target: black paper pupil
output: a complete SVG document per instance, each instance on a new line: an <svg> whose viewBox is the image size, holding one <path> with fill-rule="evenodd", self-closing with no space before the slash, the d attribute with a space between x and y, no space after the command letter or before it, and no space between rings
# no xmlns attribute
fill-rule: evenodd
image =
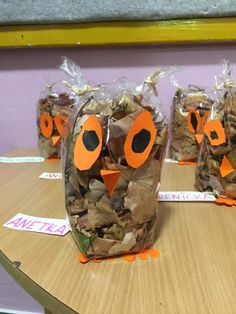
<svg viewBox="0 0 236 314"><path fill-rule="evenodd" d="M47 120L45 120L45 127L48 127L49 124Z"/></svg>
<svg viewBox="0 0 236 314"><path fill-rule="evenodd" d="M218 139L218 136L216 131L210 131L210 136L212 140Z"/></svg>
<svg viewBox="0 0 236 314"><path fill-rule="evenodd" d="M193 127L193 128L195 131L196 133L198 121L197 120L195 113L191 113L191 124Z"/></svg>
<svg viewBox="0 0 236 314"><path fill-rule="evenodd" d="M97 147L99 144L99 139L95 131L92 130L88 131L85 130L82 136L82 140L84 145L88 151L94 151Z"/></svg>
<svg viewBox="0 0 236 314"><path fill-rule="evenodd" d="M150 132L145 129L142 129L141 131L134 136L132 143L132 150L136 153L140 153L144 152L148 145L150 141L151 137L151 136Z"/></svg>

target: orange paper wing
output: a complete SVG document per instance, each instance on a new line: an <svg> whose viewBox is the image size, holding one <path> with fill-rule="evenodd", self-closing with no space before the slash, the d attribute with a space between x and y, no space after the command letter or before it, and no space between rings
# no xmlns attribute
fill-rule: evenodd
<svg viewBox="0 0 236 314"><path fill-rule="evenodd" d="M226 156L224 156L220 167L220 172L222 177L224 177L228 175L229 174L234 171L234 169L230 162Z"/></svg>
<svg viewBox="0 0 236 314"><path fill-rule="evenodd" d="M157 130L156 130L153 122L151 113L147 111L143 111L138 115L130 129L125 141L124 147L124 151L127 162L131 167L136 168L140 166L145 162L149 155L154 144L156 137Z"/></svg>
<svg viewBox="0 0 236 314"><path fill-rule="evenodd" d="M99 156L102 148L102 128L98 119L95 115L91 115L85 122L83 126L81 131L78 136L74 148L74 163L76 167L80 170L86 170L90 169L95 162Z"/></svg>

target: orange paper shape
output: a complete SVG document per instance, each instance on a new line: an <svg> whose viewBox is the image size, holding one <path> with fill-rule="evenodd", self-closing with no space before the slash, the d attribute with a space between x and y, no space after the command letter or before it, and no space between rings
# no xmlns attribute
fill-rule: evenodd
<svg viewBox="0 0 236 314"><path fill-rule="evenodd" d="M147 250L148 254L153 257L158 258L160 257L160 252L154 248L151 248Z"/></svg>
<svg viewBox="0 0 236 314"><path fill-rule="evenodd" d="M52 136L52 141L54 146L57 144L60 139L60 136Z"/></svg>
<svg viewBox="0 0 236 314"><path fill-rule="evenodd" d="M160 252L154 248L151 248L144 251L135 253L125 254L124 254L120 256L113 256L101 258L93 259L94 260L89 260L84 254L80 253L79 257L79 261L84 264L90 261L97 263L104 261L114 260L114 259L122 257L125 260L129 262L134 262L137 256L142 260L144 261L149 259L150 256L155 258L159 258L160 256Z"/></svg>
<svg viewBox="0 0 236 314"><path fill-rule="evenodd" d="M195 134L195 137L199 145L201 143L203 136L202 134Z"/></svg>
<svg viewBox="0 0 236 314"><path fill-rule="evenodd" d="M195 134L198 133L201 128L202 124L202 120L198 112L199 111L194 110L190 110L187 117L187 122L188 128L190 132Z"/></svg>
<svg viewBox="0 0 236 314"><path fill-rule="evenodd" d="M220 167L220 172L222 177L224 177L228 175L229 174L234 171L234 169L232 165L226 156L224 156Z"/></svg>
<svg viewBox="0 0 236 314"><path fill-rule="evenodd" d="M79 256L79 261L84 264L88 262L89 260L85 255L81 254Z"/></svg>
<svg viewBox="0 0 236 314"><path fill-rule="evenodd" d="M129 262L131 262L135 261L135 254L126 254L122 256L122 258Z"/></svg>
<svg viewBox="0 0 236 314"><path fill-rule="evenodd" d="M68 117L62 114L60 115L59 115L54 118L55 124L59 134L60 134L61 137L63 133L63 131L64 125L68 118Z"/></svg>
<svg viewBox="0 0 236 314"><path fill-rule="evenodd" d="M153 122L151 113L147 111L143 111L138 115L130 129L125 141L124 147L124 151L127 163L133 168L137 168L145 162L149 155L156 139L156 135L157 131Z"/></svg>
<svg viewBox="0 0 236 314"><path fill-rule="evenodd" d="M206 121L206 120L208 117L210 113L209 111L206 111L203 116L202 119L202 127L203 129Z"/></svg>
<svg viewBox="0 0 236 314"><path fill-rule="evenodd" d="M217 197L215 203L216 201L216 204L231 206L236 206L236 200L230 198L224 197Z"/></svg>
<svg viewBox="0 0 236 314"><path fill-rule="evenodd" d="M96 161L100 154L102 147L102 128L98 119L95 115L90 115L88 119L85 121L81 131L78 136L74 148L74 163L76 167L80 170L89 170Z"/></svg>
<svg viewBox="0 0 236 314"><path fill-rule="evenodd" d="M139 252L141 253L137 253L137 256L142 260L147 260L148 258L148 253L146 252Z"/></svg>
<svg viewBox="0 0 236 314"><path fill-rule="evenodd" d="M48 159L47 159L43 162L54 162L62 160L59 158L50 158Z"/></svg>
<svg viewBox="0 0 236 314"><path fill-rule="evenodd" d="M196 166L197 163L196 162L188 161L179 161L178 164L181 165L187 165Z"/></svg>
<svg viewBox="0 0 236 314"><path fill-rule="evenodd" d="M220 120L210 120L205 124L204 129L204 131L207 136L208 140L209 140L211 145L216 146L220 145L225 143L226 140L225 131Z"/></svg>
<svg viewBox="0 0 236 314"><path fill-rule="evenodd" d="M107 188L110 195L110 196L112 195L116 185L120 177L121 173L120 171L110 170L101 170L100 173L103 178L104 183L105 183Z"/></svg>
<svg viewBox="0 0 236 314"><path fill-rule="evenodd" d="M43 136L47 138L51 137L53 130L53 121L52 117L48 114L42 114L40 117L40 122L39 120L40 128L41 132Z"/></svg>

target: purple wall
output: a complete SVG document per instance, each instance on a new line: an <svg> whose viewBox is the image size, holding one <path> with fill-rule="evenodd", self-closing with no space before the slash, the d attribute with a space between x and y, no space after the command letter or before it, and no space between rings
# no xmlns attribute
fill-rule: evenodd
<svg viewBox="0 0 236 314"><path fill-rule="evenodd" d="M56 68L61 62L61 56L65 55L74 60L80 65L85 77L93 83L109 82L119 76L126 76L135 81L140 81L158 66L178 65L182 70L176 74L179 84L185 86L189 83L198 84L202 86L212 86L214 82L213 77L221 71L219 61L223 58L228 59L236 66L236 44L230 44L220 45L151 46L147 47L136 46L130 47L74 48L0 50L0 154L15 147L33 147L37 145L36 126L36 105L40 92L45 88L46 84L65 76ZM159 88L165 112L169 116L171 101L174 91L168 79L161 83Z"/></svg>

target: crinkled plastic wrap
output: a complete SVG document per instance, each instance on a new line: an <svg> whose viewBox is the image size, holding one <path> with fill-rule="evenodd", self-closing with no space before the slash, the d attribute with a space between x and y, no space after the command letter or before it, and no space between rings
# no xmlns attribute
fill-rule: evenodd
<svg viewBox="0 0 236 314"><path fill-rule="evenodd" d="M67 119L71 111L71 109L76 99L71 95L69 93L52 91L50 88L40 99L37 106L37 118L38 140L38 145L39 151L41 156L47 159L50 158L61 158L61 138L63 130L63 126Z"/></svg>
<svg viewBox="0 0 236 314"><path fill-rule="evenodd" d="M81 101L79 109L75 111L66 125L63 157L64 171L66 208L72 228L73 236L81 251L89 259L119 255L127 253L140 251L151 247L155 240L155 229L157 221L157 199L160 183L160 175L167 136L167 123L162 114L156 106L157 100L149 83L145 83L142 87L123 79L110 86L106 85L100 86L100 90L93 93L92 97L85 99L87 95Z"/></svg>
<svg viewBox="0 0 236 314"><path fill-rule="evenodd" d="M82 76L81 71L78 65L70 59L63 57L63 62L60 67L68 76L68 81L63 80L59 80L47 86L46 90L43 91L37 105L37 118L38 140L38 145L41 156L45 158L61 158L61 138L63 131L63 127L73 107L78 100L79 94L81 90L81 86L85 86L85 81Z"/></svg>
<svg viewBox="0 0 236 314"><path fill-rule="evenodd" d="M223 86L220 87L219 97L219 101L213 106L211 115L204 128L204 135L197 166L195 186L202 191L210 191L219 196L224 196L236 199L236 84L232 81L230 64L225 61L223 74L224 82Z"/></svg>
<svg viewBox="0 0 236 314"><path fill-rule="evenodd" d="M206 119L214 102L205 90L191 85L186 89L178 88L175 95L173 99L172 114L172 129L170 149L170 158L179 161L196 161L199 151L199 144L201 140L201 136L203 132L203 126Z"/></svg>

